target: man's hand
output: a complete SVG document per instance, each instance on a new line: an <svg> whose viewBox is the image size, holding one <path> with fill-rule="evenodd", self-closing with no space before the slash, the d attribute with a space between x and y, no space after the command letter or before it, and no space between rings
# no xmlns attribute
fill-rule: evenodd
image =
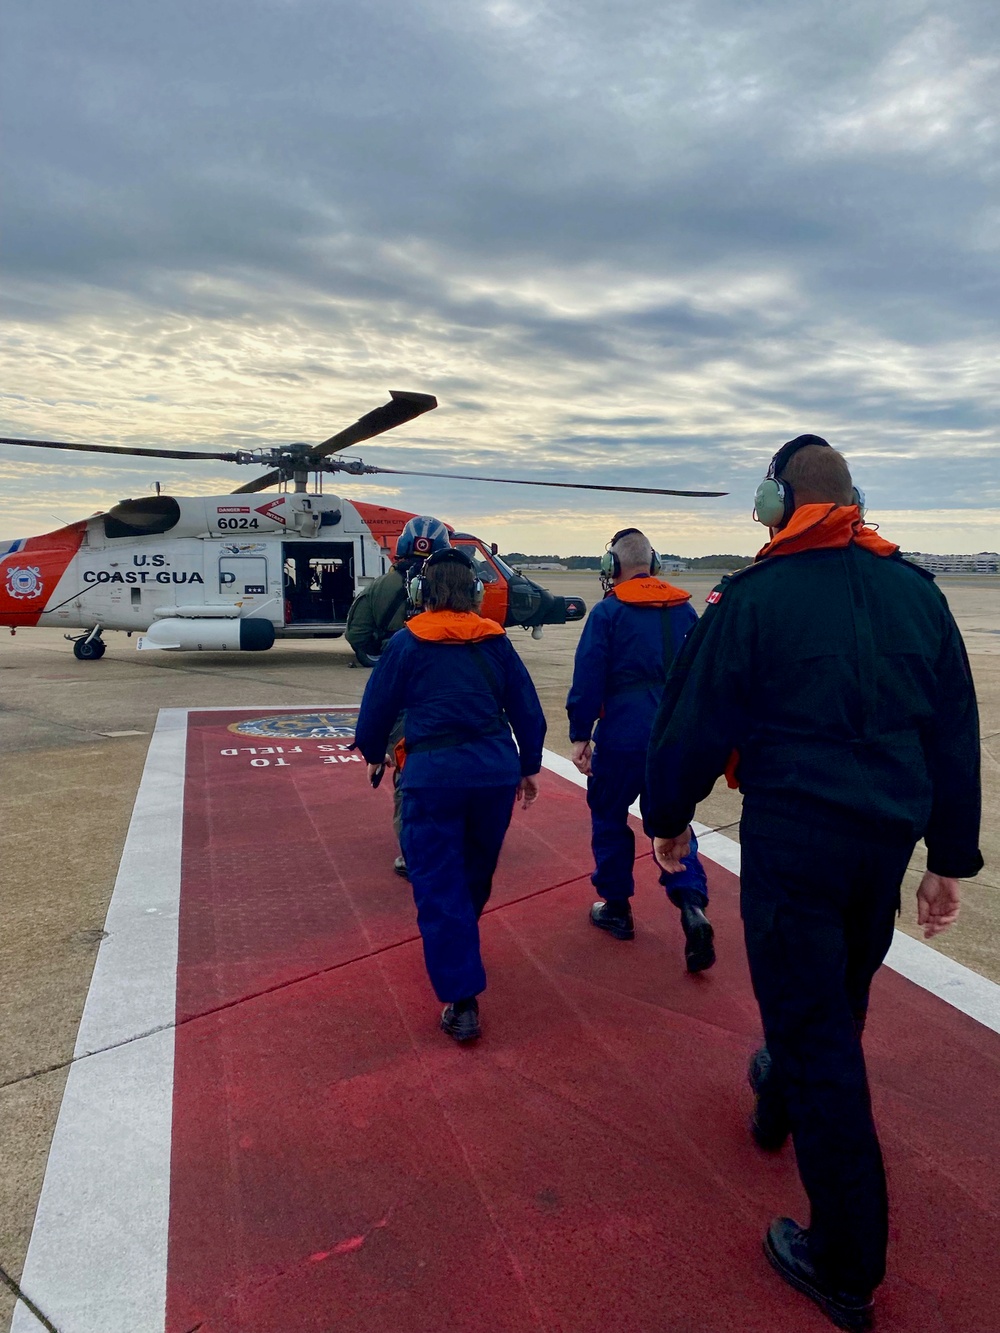
<svg viewBox="0 0 1000 1333"><path fill-rule="evenodd" d="M574 765L582 774L590 776L592 772L592 758L593 750L591 740L572 742L572 761Z"/></svg>
<svg viewBox="0 0 1000 1333"><path fill-rule="evenodd" d="M382 765L367 763L367 773L370 782L375 777L380 767L384 767Z"/></svg>
<svg viewBox="0 0 1000 1333"><path fill-rule="evenodd" d="M918 924L924 927L924 938L928 939L951 926L958 919L960 907L960 890L958 880L939 876L927 870L917 890Z"/></svg>
<svg viewBox="0 0 1000 1333"><path fill-rule="evenodd" d="M692 830L690 825L683 833L673 838L653 838L653 850L654 856L661 869L670 874L680 873L684 868L682 861L683 857L689 855L692 835Z"/></svg>
<svg viewBox="0 0 1000 1333"><path fill-rule="evenodd" d="M521 808L527 810L537 798L539 793L537 775L523 776L517 788L515 802L521 802Z"/></svg>

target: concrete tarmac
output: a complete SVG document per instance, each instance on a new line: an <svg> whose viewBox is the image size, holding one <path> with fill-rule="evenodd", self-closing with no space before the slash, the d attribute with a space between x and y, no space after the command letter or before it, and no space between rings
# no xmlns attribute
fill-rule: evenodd
<svg viewBox="0 0 1000 1333"><path fill-rule="evenodd" d="M58 630L28 630L0 640L0 753L3 757L0 967L4 979L3 1024L0 1040L0 1154L0 1276L17 1280L26 1249L55 1120L150 735L160 707L303 706L358 702L368 677L343 641L318 641L278 647L261 655L140 653L124 635L109 634L107 655L98 663L78 663ZM1000 612L1000 579L941 580L970 652L980 704L983 739L984 817L982 848L988 864L980 876L966 885L962 919L933 946L1000 983ZM510 635L536 681L549 722L548 747L568 755L564 703L580 626L548 629L540 642L516 630ZM736 837L740 798L722 783L701 806L697 818ZM578 593L591 605L601 596L595 574L546 572L537 578L557 593ZM919 850L904 887L902 928L915 936L913 896L922 866ZM692 591L699 611L716 575L679 575L675 580ZM7 1327L15 1299L0 1285L0 1327ZM276 822L273 845L280 858L282 830Z"/></svg>

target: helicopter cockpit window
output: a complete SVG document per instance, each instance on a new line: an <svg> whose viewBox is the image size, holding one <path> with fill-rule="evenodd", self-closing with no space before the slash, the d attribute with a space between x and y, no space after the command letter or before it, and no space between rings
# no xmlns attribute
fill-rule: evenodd
<svg viewBox="0 0 1000 1333"><path fill-rule="evenodd" d="M180 507L176 500L167 496L157 496L136 500L126 500L113 507L104 517L105 536L109 539L128 537L134 538L165 533L176 525L180 517Z"/></svg>
<svg viewBox="0 0 1000 1333"><path fill-rule="evenodd" d="M493 561L508 578L516 578L517 574L515 570L510 567L504 560L495 554Z"/></svg>
<svg viewBox="0 0 1000 1333"><path fill-rule="evenodd" d="M485 584L494 583L499 580L499 575L494 565L483 556L479 549L473 546L460 543L454 544L471 558L475 565L478 578Z"/></svg>

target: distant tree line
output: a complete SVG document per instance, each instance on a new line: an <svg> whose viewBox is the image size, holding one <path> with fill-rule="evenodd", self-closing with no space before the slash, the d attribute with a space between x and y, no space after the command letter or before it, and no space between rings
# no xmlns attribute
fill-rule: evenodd
<svg viewBox="0 0 1000 1333"><path fill-rule="evenodd" d="M687 567L692 570L703 569L719 569L729 571L740 569L745 567L753 562L753 557L729 554L717 554L701 557L687 558Z"/></svg>
<svg viewBox="0 0 1000 1333"><path fill-rule="evenodd" d="M581 555L567 556L526 554L519 552L510 552L500 557L507 563L514 566L531 563L557 563L571 570L597 570L600 566L600 556L585 556ZM730 571L742 568L752 562L752 557L728 554L720 554L689 558L661 553L664 560L680 560L690 569L721 570Z"/></svg>

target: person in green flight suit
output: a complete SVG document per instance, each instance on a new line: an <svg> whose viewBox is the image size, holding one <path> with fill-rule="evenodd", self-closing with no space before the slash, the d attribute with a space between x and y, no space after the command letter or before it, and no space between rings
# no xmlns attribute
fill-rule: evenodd
<svg viewBox="0 0 1000 1333"><path fill-rule="evenodd" d="M397 541L395 559L391 569L371 583L355 600L348 616L345 634L359 661L369 667L374 666L387 642L404 626L412 611L408 598L409 584L420 572L426 559L433 553L450 547L450 532L441 520L424 515L412 518L406 523ZM402 842L402 802L398 768L393 767L394 799L393 825L398 843ZM400 742L404 733L404 714L399 715L389 737L390 751ZM396 874L409 878L405 858L401 849L392 866Z"/></svg>

